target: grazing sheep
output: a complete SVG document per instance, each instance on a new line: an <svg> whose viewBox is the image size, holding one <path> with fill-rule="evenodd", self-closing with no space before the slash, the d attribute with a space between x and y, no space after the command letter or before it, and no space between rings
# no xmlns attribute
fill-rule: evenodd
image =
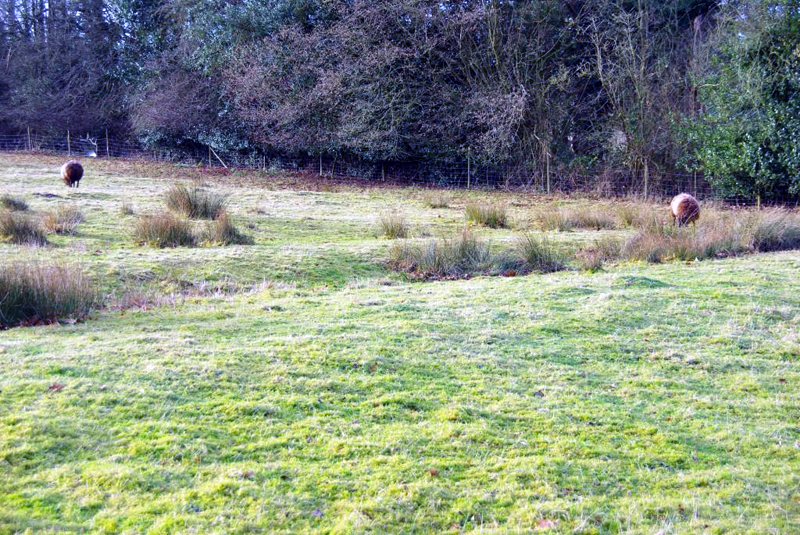
<svg viewBox="0 0 800 535"><path fill-rule="evenodd" d="M671 202L671 212L673 219L673 223L683 227L689 223L693 223L699 218L700 212L700 207L698 202L692 195L685 193L681 193L673 198Z"/></svg>
<svg viewBox="0 0 800 535"><path fill-rule="evenodd" d="M73 185L77 188L84 173L82 165L77 160L70 160L61 166L61 175L64 182L68 187L72 187Z"/></svg>

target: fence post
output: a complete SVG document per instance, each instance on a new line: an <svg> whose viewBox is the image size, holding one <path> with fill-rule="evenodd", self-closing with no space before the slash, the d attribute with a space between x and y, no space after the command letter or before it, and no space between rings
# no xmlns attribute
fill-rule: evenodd
<svg viewBox="0 0 800 535"><path fill-rule="evenodd" d="M320 153L319 160L319 176L322 177L323 175L323 158L322 153Z"/></svg>
<svg viewBox="0 0 800 535"><path fill-rule="evenodd" d="M546 157L546 166L547 188L547 195L551 194L551 186L550 163L550 154L548 150Z"/></svg>
<svg viewBox="0 0 800 535"><path fill-rule="evenodd" d="M109 138L108 134L108 130L106 127L105 132L106 144L107 156L108 157L110 157Z"/></svg>
<svg viewBox="0 0 800 535"><path fill-rule="evenodd" d="M644 164L644 198L646 199L648 198L649 176L649 163L648 159L645 159Z"/></svg>
<svg viewBox="0 0 800 535"><path fill-rule="evenodd" d="M28 141L28 150L31 151L33 150L32 146L31 135L30 126L27 127Z"/></svg>
<svg viewBox="0 0 800 535"><path fill-rule="evenodd" d="M71 157L71 151L70 136L70 132L68 129L67 134L67 140L68 152L68 156Z"/></svg>
<svg viewBox="0 0 800 535"><path fill-rule="evenodd" d="M467 170L468 174L467 179L467 189L470 189L471 177L471 149L468 149L468 156L467 160L468 165Z"/></svg>

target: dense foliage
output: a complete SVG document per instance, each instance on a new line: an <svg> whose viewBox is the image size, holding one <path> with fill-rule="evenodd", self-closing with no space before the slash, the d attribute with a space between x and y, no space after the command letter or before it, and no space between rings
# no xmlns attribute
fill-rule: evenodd
<svg viewBox="0 0 800 535"><path fill-rule="evenodd" d="M633 177L685 169L707 172L727 194L797 195L798 131L797 1L719 2L712 0L539 0L535 1L471 0L436 2L417 0L262 0L9 0L1 12L0 127L6 131L95 132L106 128L148 145L191 150L210 146L219 151L340 156L371 162L422 160L432 162L464 161L521 166L537 177L550 170L564 177L624 169Z"/></svg>
<svg viewBox="0 0 800 535"><path fill-rule="evenodd" d="M689 130L694 142L696 162L700 168L710 174L717 189L727 195L770 198L800 195L800 4L795 0L788 0L767 5L728 5L719 18L720 26L709 46L706 66L699 81L701 100L705 105L700 120L691 122Z"/></svg>

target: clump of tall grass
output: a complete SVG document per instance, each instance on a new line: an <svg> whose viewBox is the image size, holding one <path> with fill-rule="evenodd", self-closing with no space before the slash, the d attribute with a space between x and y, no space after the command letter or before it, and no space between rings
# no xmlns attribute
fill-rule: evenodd
<svg viewBox="0 0 800 535"><path fill-rule="evenodd" d="M678 228L658 220L653 220L643 226L638 233L631 237L622 249L622 256L627 259L660 262L670 260L689 260L731 256L748 252L765 252L800 248L800 216L789 211L778 209L769 209L761 211L735 214L715 213L706 212L704 216L695 227Z"/></svg>
<svg viewBox="0 0 800 535"><path fill-rule="evenodd" d="M253 243L252 238L240 232L226 212L221 212L214 221L209 222L202 236L202 240L215 245L248 245Z"/></svg>
<svg viewBox="0 0 800 535"><path fill-rule="evenodd" d="M409 234L409 226L404 216L395 212L388 212L381 214L378 223L379 234L390 239L406 238Z"/></svg>
<svg viewBox="0 0 800 535"><path fill-rule="evenodd" d="M747 230L748 245L754 249L762 252L795 249L800 248L800 215L795 212L775 208L755 212L749 219L745 221L744 226Z"/></svg>
<svg viewBox="0 0 800 535"><path fill-rule="evenodd" d="M605 262L615 260L619 258L621 253L623 243L619 240L614 238L603 238L594 241L591 245L582 248L574 255L580 269L586 271L593 272L602 270Z"/></svg>
<svg viewBox="0 0 800 535"><path fill-rule="evenodd" d="M89 279L80 268L66 264L50 265L33 262L14 262L0 267L0 328L8 328L21 325L34 325L42 323L49 323L62 319L79 319L87 315L96 301L96 293L93 289Z"/></svg>
<svg viewBox="0 0 800 535"><path fill-rule="evenodd" d="M27 211L29 207L25 201L8 195L3 195L0 199L0 204L4 208L8 210L15 211Z"/></svg>
<svg viewBox="0 0 800 535"><path fill-rule="evenodd" d="M550 230L567 231L577 228L600 230L608 229L612 229L616 227L616 219L612 214L600 208L594 208L587 207L583 208L549 208L541 210L537 213L535 218L539 226L543 230Z"/></svg>
<svg viewBox="0 0 800 535"><path fill-rule="evenodd" d="M171 186L166 192L164 200L167 207L173 211L182 214L191 219L215 219L225 210L227 203L227 196L213 193L201 188L195 187L189 188L184 185L179 184Z"/></svg>
<svg viewBox="0 0 800 535"><path fill-rule="evenodd" d="M45 215L43 219L43 224L47 231L63 235L69 235L74 234L79 224L86 220L83 214L76 206L65 206Z"/></svg>
<svg viewBox="0 0 800 535"><path fill-rule="evenodd" d="M130 216L135 215L135 210L134 206L130 203L126 202L123 202L120 207L120 214L126 216Z"/></svg>
<svg viewBox="0 0 800 535"><path fill-rule="evenodd" d="M190 223L168 212L163 212L153 215L142 216L137 222L133 231L134 240L140 244L161 248L185 246L192 246L196 243Z"/></svg>
<svg viewBox="0 0 800 535"><path fill-rule="evenodd" d="M0 213L0 236L11 243L25 245L45 246L49 243L47 239L46 234L39 221L27 215L16 212L11 212L8 211Z"/></svg>
<svg viewBox="0 0 800 535"><path fill-rule="evenodd" d="M493 257L487 245L473 235L469 230L465 229L460 235L452 239L436 240L430 240L424 243L413 243L405 242L395 245L390 252L390 262L398 270L410 273L420 278L455 278L488 271L493 267Z"/></svg>
<svg viewBox="0 0 800 535"><path fill-rule="evenodd" d="M503 228L508 227L508 217L506 205L501 204L477 203L470 203L465 208L465 214L468 222L478 224L492 228Z"/></svg>
<svg viewBox="0 0 800 535"><path fill-rule="evenodd" d="M450 204L450 198L444 194L440 192L433 192L425 194L423 198L423 203L428 207L434 209L448 208Z"/></svg>
<svg viewBox="0 0 800 535"><path fill-rule="evenodd" d="M532 234L526 233L517 239L513 250L517 259L521 263L520 268L524 271L536 271L544 273L549 273L559 271L566 269L566 265L562 256L545 237L539 238Z"/></svg>
<svg viewBox="0 0 800 535"><path fill-rule="evenodd" d="M655 208L641 203L627 202L616 206L615 211L620 223L624 227L640 227L651 217L654 212Z"/></svg>

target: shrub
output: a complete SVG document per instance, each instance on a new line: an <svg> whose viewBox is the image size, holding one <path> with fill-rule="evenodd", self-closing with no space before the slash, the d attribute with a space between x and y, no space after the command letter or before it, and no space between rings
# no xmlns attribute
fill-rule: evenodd
<svg viewBox="0 0 800 535"><path fill-rule="evenodd" d="M428 207L434 209L448 208L450 204L450 198L442 193L440 192L435 192L433 193L427 193L423 199L423 203Z"/></svg>
<svg viewBox="0 0 800 535"><path fill-rule="evenodd" d="M471 203L466 206L465 211L466 217L468 222L479 224L492 228L504 228L508 226L508 219L506 205L498 204L485 204Z"/></svg>
<svg viewBox="0 0 800 535"><path fill-rule="evenodd" d="M208 224L203 236L203 240L209 243L217 245L247 245L253 243L252 239L238 230L226 212L221 212L216 219Z"/></svg>
<svg viewBox="0 0 800 535"><path fill-rule="evenodd" d="M85 221L83 213L75 206L60 207L56 212L51 212L45 215L43 221L44 227L50 232L58 234L74 234L79 224Z"/></svg>
<svg viewBox="0 0 800 535"><path fill-rule="evenodd" d="M133 205L127 202L123 202L120 208L120 213L125 216L135 215L135 209Z"/></svg>
<svg viewBox="0 0 800 535"><path fill-rule="evenodd" d="M26 202L20 199L12 197L8 195L3 195L0 199L0 204L5 208L12 211L28 211L28 206Z"/></svg>
<svg viewBox="0 0 800 535"><path fill-rule="evenodd" d="M515 244L514 251L522 264L522 268L527 271L536 271L544 273L554 272L566 269L563 259L559 253L555 251L553 247L546 238L538 238L531 234L526 233L519 238Z"/></svg>
<svg viewBox="0 0 800 535"><path fill-rule="evenodd" d="M488 246L478 239L465 229L457 238L442 240L431 240L422 244L415 244L406 242L396 245L390 253L392 263L396 269L411 273L422 278L437 278L460 277L490 270L493 264L493 259Z"/></svg>
<svg viewBox="0 0 800 535"><path fill-rule="evenodd" d="M79 319L87 315L96 300L96 294L92 288L89 280L80 268L67 265L46 265L33 262L16 262L4 265L0 269L0 328L8 328L19 325L47 323L66 318Z"/></svg>
<svg viewBox="0 0 800 535"><path fill-rule="evenodd" d="M183 185L178 184L171 187L166 191L165 198L165 203L168 208L173 211L184 215L192 219L215 219L225 210L227 203L227 196L212 193L197 187L189 188Z"/></svg>
<svg viewBox="0 0 800 535"><path fill-rule="evenodd" d="M48 244L47 237L38 220L23 214L12 212L0 213L0 235L8 241L12 243L26 245L36 245L43 246Z"/></svg>
<svg viewBox="0 0 800 535"><path fill-rule="evenodd" d="M409 235L409 228L404 216L393 212L381 214L379 221L379 228L380 234L390 239L405 238Z"/></svg>
<svg viewBox="0 0 800 535"><path fill-rule="evenodd" d="M168 212L164 212L154 215L141 217L137 222L133 234L135 239L139 244L148 245L159 248L185 246L192 246L195 242L190 223L184 219L180 219Z"/></svg>

